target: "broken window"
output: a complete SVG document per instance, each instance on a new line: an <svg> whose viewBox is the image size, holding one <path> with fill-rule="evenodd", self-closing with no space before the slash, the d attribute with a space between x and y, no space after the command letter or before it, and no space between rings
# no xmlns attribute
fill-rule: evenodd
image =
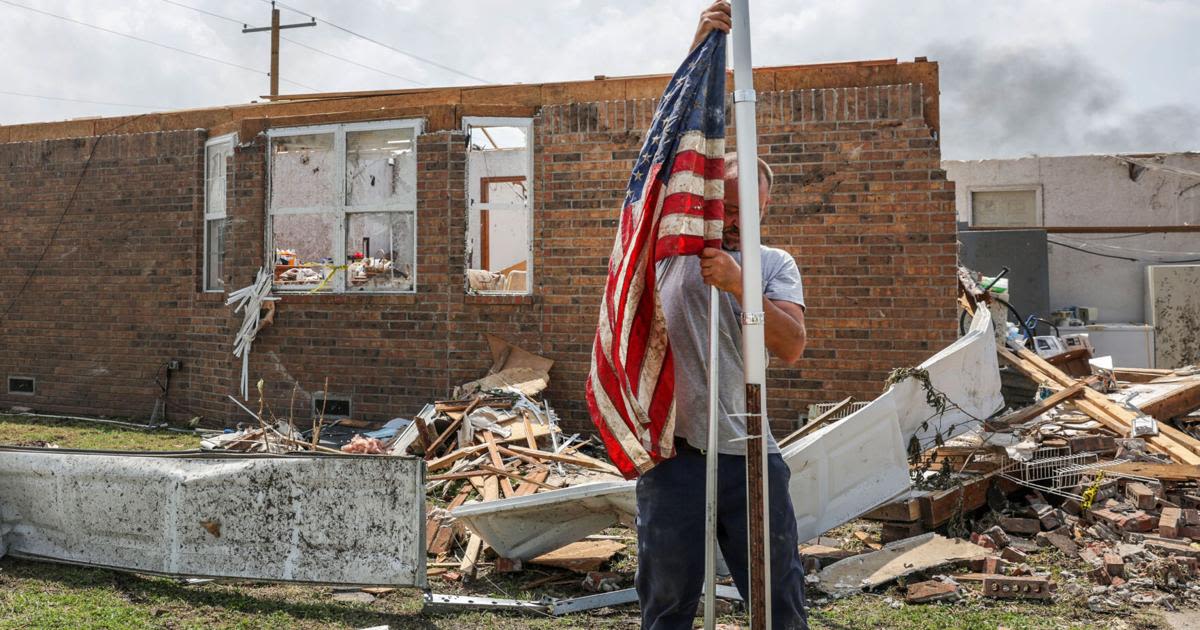
<svg viewBox="0 0 1200 630"><path fill-rule="evenodd" d="M277 288L344 292L410 292L415 290L416 200L416 138L420 131L420 121L387 121L271 131L269 212L271 247Z"/></svg>
<svg viewBox="0 0 1200 630"><path fill-rule="evenodd" d="M1019 189L1006 187L1005 189L977 190L970 191L971 203L971 226L976 227L1025 227L1041 225L1040 192L1037 188Z"/></svg>
<svg viewBox="0 0 1200 630"><path fill-rule="evenodd" d="M228 173L228 161L232 157L235 136L231 134L208 140L205 147L205 167L203 287L205 291L224 291L223 264L227 223L226 200Z"/></svg>
<svg viewBox="0 0 1200 630"><path fill-rule="evenodd" d="M528 294L532 286L532 177L530 141L531 119L499 118L468 118L464 119L468 144L468 213L466 286L469 293L503 293Z"/></svg>

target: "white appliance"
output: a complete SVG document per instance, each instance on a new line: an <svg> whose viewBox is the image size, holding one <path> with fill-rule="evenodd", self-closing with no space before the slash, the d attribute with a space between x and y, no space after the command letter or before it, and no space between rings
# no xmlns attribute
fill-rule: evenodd
<svg viewBox="0 0 1200 630"><path fill-rule="evenodd" d="M1095 356L1111 355L1115 367L1142 368L1155 368L1154 337L1154 327L1146 324L1093 324L1085 326L1059 326L1059 333L1064 336L1072 334L1085 333Z"/></svg>

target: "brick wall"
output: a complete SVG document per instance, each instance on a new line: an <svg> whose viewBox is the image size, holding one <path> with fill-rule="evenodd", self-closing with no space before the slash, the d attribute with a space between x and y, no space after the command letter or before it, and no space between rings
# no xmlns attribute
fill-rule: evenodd
<svg viewBox="0 0 1200 630"><path fill-rule="evenodd" d="M434 126L418 140L418 291L416 295L288 295L280 302L275 324L253 345L251 381L263 378L273 412L284 417L294 397L295 417L307 419L310 399L329 380L329 393L351 396L359 417L381 419L416 413L422 404L485 372L490 362L482 332L494 333L557 361L547 396L574 431L588 428L583 390L603 279L626 179L654 107L653 98L542 106L535 117L535 289L532 297L464 295L466 154L462 132ZM770 412L777 431L788 430L809 403L876 396L889 369L921 361L954 338L955 236L952 183L946 182L928 108L935 101L916 84L863 88L787 90L759 93L760 152L778 174L764 228L764 243L791 251L801 266L808 302L809 348L799 369L770 368ZM241 365L229 352L239 321L217 295L200 293L203 137L198 131L106 137L42 265L5 324L0 373L37 375L40 390L34 399L0 392L0 402L53 410L145 416L154 404L153 373L166 358L183 358L186 367L172 384L173 420L198 415L224 422L245 419L225 397L236 392ZM8 304L46 242L95 138L0 144L0 304ZM263 260L265 138L241 137L231 168L226 265L228 287L247 286Z"/></svg>

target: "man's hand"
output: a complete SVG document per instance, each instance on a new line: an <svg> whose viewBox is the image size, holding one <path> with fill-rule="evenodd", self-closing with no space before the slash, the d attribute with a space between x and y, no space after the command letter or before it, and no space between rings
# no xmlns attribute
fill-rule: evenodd
<svg viewBox="0 0 1200 630"><path fill-rule="evenodd" d="M700 261L701 275L704 283L731 294L740 302L742 295L742 272L740 266L729 253L717 248L704 248L700 255Z"/></svg>
<svg viewBox="0 0 1200 630"><path fill-rule="evenodd" d="M717 0L702 12L695 37L689 51L693 50L700 45L708 34L714 30L718 30L727 33L731 30L732 23L731 18L731 4L726 0Z"/></svg>

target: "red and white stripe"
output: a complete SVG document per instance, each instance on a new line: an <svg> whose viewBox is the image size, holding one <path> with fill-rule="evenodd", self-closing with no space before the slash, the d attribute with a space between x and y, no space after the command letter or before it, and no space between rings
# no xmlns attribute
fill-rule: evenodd
<svg viewBox="0 0 1200 630"><path fill-rule="evenodd" d="M724 186L724 138L706 138L701 131L689 131L680 138L669 177L664 178L657 164L650 169L641 198L623 209L609 267L587 389L588 408L612 459L627 479L635 477L674 454L673 441L675 420L674 369L663 312L656 289L655 262L672 255L697 255L705 247L719 247L722 230Z"/></svg>

